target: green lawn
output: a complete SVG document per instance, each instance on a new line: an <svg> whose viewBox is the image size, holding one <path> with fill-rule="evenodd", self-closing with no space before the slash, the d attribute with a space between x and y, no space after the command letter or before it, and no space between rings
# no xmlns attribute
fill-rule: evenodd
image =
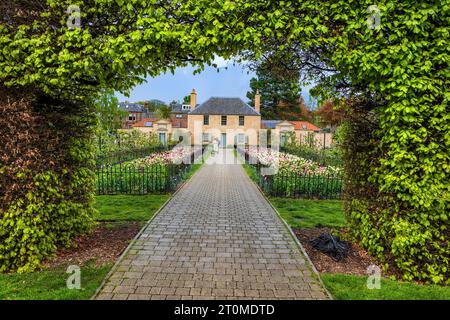
<svg viewBox="0 0 450 320"><path fill-rule="evenodd" d="M292 228L336 227L345 227L345 218L343 208L342 201L338 200L308 200L300 199L278 198L273 197L269 199L271 202L281 215Z"/></svg>
<svg viewBox="0 0 450 320"><path fill-rule="evenodd" d="M321 277L326 286L335 299L342 300L430 300L450 300L450 287L446 287L433 285L419 285L412 283L396 281L386 279L382 279L380 285L380 289L373 289L371 290L367 288L367 276L360 276L336 274L322 274Z"/></svg>
<svg viewBox="0 0 450 320"><path fill-rule="evenodd" d="M243 164L243 167L245 171L252 181L256 183L258 186L258 175L255 169L251 166L247 164Z"/></svg>
<svg viewBox="0 0 450 320"><path fill-rule="evenodd" d="M96 267L88 265L81 268L81 290L69 289L66 286L66 280L70 275L66 273L64 269L50 270L45 270L27 274L0 274L0 300L4 300L8 299L15 300L51 300L55 299L60 300L77 300L90 299L110 269L111 265ZM96 197L95 207L99 212L98 221L116 221L112 224L123 223L130 221L137 221L144 222L150 219L159 208L171 197L168 193L161 195L154 195L136 196L132 195L100 196Z"/></svg>
<svg viewBox="0 0 450 320"><path fill-rule="evenodd" d="M450 300L450 287L446 287L433 285L419 285L412 283L398 281L385 279L381 279L381 288L371 290L367 288L367 276L360 276L336 274L320 274L325 285L335 299L342 300L391 300L400 299L404 300L409 299L429 299L433 300L440 299ZM312 200L270 197L270 201L290 227L295 229L300 228L331 227L345 227L346 224L342 201L336 200ZM257 176L254 169L247 164L243 164L244 169L252 180L257 183Z"/></svg>
<svg viewBox="0 0 450 320"><path fill-rule="evenodd" d="M96 196L96 201L94 207L100 212L96 220L103 221L148 221L158 209L170 198L170 194L152 194L150 195L108 195Z"/></svg>
<svg viewBox="0 0 450 320"><path fill-rule="evenodd" d="M81 268L81 290L68 289L66 285L66 281L70 275L65 272L66 270L62 268L54 270L46 270L25 274L0 274L0 300L77 300L90 299L112 266L108 265L101 267L95 267L90 264ZM96 196L94 206L99 212L98 216L94 218L98 221L110 221L112 227L120 223L126 223L129 221L138 221L143 223L152 218L155 213L171 196L170 194L150 194L148 195L108 195ZM189 178L200 168L202 164L193 164L190 171L186 174L185 179Z"/></svg>
<svg viewBox="0 0 450 320"><path fill-rule="evenodd" d="M66 274L65 270L49 270L25 274L0 274L0 300L86 300L90 299L112 266L105 266L98 268L87 266L81 269L81 289L68 289L66 285L66 281L70 274Z"/></svg>

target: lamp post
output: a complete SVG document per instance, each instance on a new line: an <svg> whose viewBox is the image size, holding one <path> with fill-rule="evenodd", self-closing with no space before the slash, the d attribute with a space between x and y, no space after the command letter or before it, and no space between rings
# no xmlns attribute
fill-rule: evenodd
<svg viewBox="0 0 450 320"><path fill-rule="evenodd" d="M323 147L324 151L326 147L326 133L330 133L331 131L331 129L329 128L324 128L322 129L323 135Z"/></svg>

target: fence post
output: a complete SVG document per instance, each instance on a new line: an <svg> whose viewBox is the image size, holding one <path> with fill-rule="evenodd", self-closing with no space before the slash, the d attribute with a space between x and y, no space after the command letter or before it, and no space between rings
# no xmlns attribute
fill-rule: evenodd
<svg viewBox="0 0 450 320"><path fill-rule="evenodd" d="M173 164L167 164L165 167L165 182L164 191L171 191L172 189L171 178L173 170L173 167L172 169Z"/></svg>

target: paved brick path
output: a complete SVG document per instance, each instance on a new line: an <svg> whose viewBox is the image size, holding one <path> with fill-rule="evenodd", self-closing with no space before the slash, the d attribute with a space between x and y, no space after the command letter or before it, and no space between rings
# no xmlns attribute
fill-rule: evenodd
<svg viewBox="0 0 450 320"><path fill-rule="evenodd" d="M311 270L310 266L288 231L256 187L247 177L241 165L225 164L215 164L203 166L186 185L182 188L145 229L123 259L119 263L115 271L97 295L97 299L273 299L326 299L327 295ZM226 163L233 162L234 158L231 150L227 150L220 155L226 155Z"/></svg>

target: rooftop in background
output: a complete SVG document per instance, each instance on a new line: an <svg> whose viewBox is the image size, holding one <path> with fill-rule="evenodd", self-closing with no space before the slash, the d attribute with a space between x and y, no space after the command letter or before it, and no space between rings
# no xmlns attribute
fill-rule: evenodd
<svg viewBox="0 0 450 320"><path fill-rule="evenodd" d="M120 102L118 106L119 108L128 112L147 112L147 111L143 105L135 103L125 102Z"/></svg>
<svg viewBox="0 0 450 320"><path fill-rule="evenodd" d="M315 131L319 131L322 129L307 121L289 121L294 125L294 129L297 130L302 130Z"/></svg>
<svg viewBox="0 0 450 320"><path fill-rule="evenodd" d="M286 121L293 124L292 125L294 126L294 130L313 131L319 131L322 129L307 121ZM284 121L282 120L261 120L261 128L264 129L275 129L278 124Z"/></svg>
<svg viewBox="0 0 450 320"><path fill-rule="evenodd" d="M189 113L190 109L190 105L189 104L171 103L170 105L172 112L177 113ZM199 106L198 103L197 106Z"/></svg>
<svg viewBox="0 0 450 320"><path fill-rule="evenodd" d="M261 120L261 128L264 129L275 129L276 125L281 122L283 121L279 120Z"/></svg>
<svg viewBox="0 0 450 320"><path fill-rule="evenodd" d="M193 115L204 115L202 114L211 115L239 115L256 116L260 115L257 111L239 98L232 98L212 97L205 102L194 109L190 114Z"/></svg>
<svg viewBox="0 0 450 320"><path fill-rule="evenodd" d="M133 126L134 127L153 127L154 123L158 121L158 119L156 118L145 118L140 121L136 122Z"/></svg>

